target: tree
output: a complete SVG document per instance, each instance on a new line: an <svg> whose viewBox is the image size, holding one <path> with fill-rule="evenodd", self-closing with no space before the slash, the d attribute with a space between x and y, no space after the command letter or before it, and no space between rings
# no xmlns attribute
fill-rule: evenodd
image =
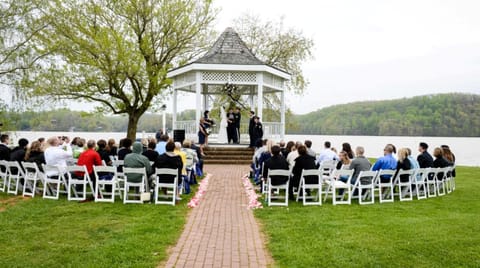
<svg viewBox="0 0 480 268"><path fill-rule="evenodd" d="M303 92L308 84L307 80L303 75L301 66L305 61L313 58L312 51L314 44L313 40L303 36L302 32L293 28L285 29L282 18L278 21L269 21L263 22L259 15L246 13L234 20L235 29L246 44L258 58L267 64L281 69L291 74L292 78L288 84L287 89L299 94Z"/></svg>
<svg viewBox="0 0 480 268"><path fill-rule="evenodd" d="M48 24L33 39L36 52L49 55L37 65L37 69L24 80L23 86L34 96L48 96L56 100L72 99L77 101L97 103L97 111L128 115L128 124L127 137L135 138L139 118L149 109L154 110L166 93L171 81L166 77L168 69L186 62L202 52L209 34L211 24L216 14L209 0L171 0L167 1L145 0L111 1L106 0L90 1L85 0L69 1L54 0L50 1L35 0L36 20Z"/></svg>

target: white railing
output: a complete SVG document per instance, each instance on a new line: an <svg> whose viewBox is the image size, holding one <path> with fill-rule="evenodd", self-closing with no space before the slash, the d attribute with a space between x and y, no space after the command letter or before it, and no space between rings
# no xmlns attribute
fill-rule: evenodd
<svg viewBox="0 0 480 268"><path fill-rule="evenodd" d="M269 139L280 140L282 136L281 130L283 125L279 122L262 122L264 131L263 137ZM195 120L188 120L186 121L177 121L175 124L174 129L184 129L186 138L194 140L197 140L197 135L198 129ZM248 122L246 123L241 123L240 130L242 141L248 141ZM219 131L219 121L213 128L212 131L212 135L210 135L210 141L214 141Z"/></svg>

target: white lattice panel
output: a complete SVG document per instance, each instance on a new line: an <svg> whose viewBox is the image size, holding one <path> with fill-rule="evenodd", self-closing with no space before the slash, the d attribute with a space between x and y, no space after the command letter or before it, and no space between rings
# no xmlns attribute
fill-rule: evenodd
<svg viewBox="0 0 480 268"><path fill-rule="evenodd" d="M224 82L228 81L229 76L228 72L202 72L202 80L205 82Z"/></svg>
<svg viewBox="0 0 480 268"><path fill-rule="evenodd" d="M177 86L180 87L184 85L194 83L195 81L195 74L190 72L190 73L183 74L176 77L175 80Z"/></svg>
<svg viewBox="0 0 480 268"><path fill-rule="evenodd" d="M235 73L231 73L231 82L234 83L236 82L245 83L249 82L254 83L258 80L257 79L256 73L252 72L233 72Z"/></svg>

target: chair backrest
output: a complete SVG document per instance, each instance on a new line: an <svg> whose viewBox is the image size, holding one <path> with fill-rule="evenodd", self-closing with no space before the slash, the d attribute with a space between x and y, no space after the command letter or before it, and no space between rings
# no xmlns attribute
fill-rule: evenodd
<svg viewBox="0 0 480 268"><path fill-rule="evenodd" d="M112 166L119 167L119 166L123 166L124 164L124 160L113 160L112 162Z"/></svg>
<svg viewBox="0 0 480 268"><path fill-rule="evenodd" d="M146 169L145 167L137 168L132 168L124 167L123 170L124 175L128 178L128 174L137 174L142 175L142 179L144 180L145 183L146 175Z"/></svg>
<svg viewBox="0 0 480 268"><path fill-rule="evenodd" d="M100 166L93 166L94 172L96 173L101 172L116 173L117 170L116 169L114 166L107 166L104 165Z"/></svg>
<svg viewBox="0 0 480 268"><path fill-rule="evenodd" d="M38 167L36 163L34 162L27 162L23 161L22 164L25 174L25 176L31 178L35 178L40 172Z"/></svg>
<svg viewBox="0 0 480 268"><path fill-rule="evenodd" d="M447 176L447 174L451 171L451 167L447 166L449 167L437 168L436 171L436 176L437 180L445 180Z"/></svg>
<svg viewBox="0 0 480 268"><path fill-rule="evenodd" d="M303 169L302 172L301 177L303 177L306 184L318 184L320 181L320 170L318 169Z"/></svg>
<svg viewBox="0 0 480 268"><path fill-rule="evenodd" d="M164 168L155 168L155 177L157 182L166 183L178 183L179 178L178 177L178 173L179 173L178 169Z"/></svg>
<svg viewBox="0 0 480 268"><path fill-rule="evenodd" d="M88 173L85 165L80 165L82 166L76 165L66 166L67 175L70 180L75 178L76 179L86 180L89 179L89 175Z"/></svg>
<svg viewBox="0 0 480 268"><path fill-rule="evenodd" d="M21 177L24 177L24 174L23 169L20 164L19 162L15 161L7 161L6 163L8 171L10 175L17 175Z"/></svg>
<svg viewBox="0 0 480 268"><path fill-rule="evenodd" d="M8 171L7 168L7 161L5 160L0 160L0 176L6 176Z"/></svg>
<svg viewBox="0 0 480 268"><path fill-rule="evenodd" d="M428 175L428 170L429 172L430 168L419 168L415 170L417 171L416 172L414 177L412 177L416 180L411 182L415 182L420 183L425 182L426 179Z"/></svg>
<svg viewBox="0 0 480 268"><path fill-rule="evenodd" d="M368 186L372 185L375 183L378 172L369 170L370 171L360 171L356 181L356 184L363 186Z"/></svg>
<svg viewBox="0 0 480 268"><path fill-rule="evenodd" d="M342 177L345 182L346 179L346 183L349 184L350 184L351 179L353 175L354 170L346 169L339 169L334 171L333 176L334 178L338 179Z"/></svg>
<svg viewBox="0 0 480 268"><path fill-rule="evenodd" d="M377 180L377 182L380 182L381 179L390 179L390 183L391 182L393 181L393 177L395 174L396 170L388 169L382 169L378 171Z"/></svg>
<svg viewBox="0 0 480 268"><path fill-rule="evenodd" d="M395 182L399 180L402 181L400 180L406 181L407 178L409 181L413 181L413 177L411 177L415 174L416 170L414 169L407 169L409 170L400 169L395 178L394 179Z"/></svg>
<svg viewBox="0 0 480 268"><path fill-rule="evenodd" d="M268 176L290 176L290 174L291 174L289 170L279 169L269 169L268 172Z"/></svg>

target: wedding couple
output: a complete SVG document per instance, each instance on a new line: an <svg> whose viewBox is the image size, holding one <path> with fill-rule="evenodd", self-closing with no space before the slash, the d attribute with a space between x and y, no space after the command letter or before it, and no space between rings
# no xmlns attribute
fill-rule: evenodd
<svg viewBox="0 0 480 268"><path fill-rule="evenodd" d="M220 117L221 115L220 127L218 137L218 142L226 144L227 143L235 143L240 144L240 124L241 116L239 108L235 108L235 111L231 108L227 114L224 107L220 107Z"/></svg>

